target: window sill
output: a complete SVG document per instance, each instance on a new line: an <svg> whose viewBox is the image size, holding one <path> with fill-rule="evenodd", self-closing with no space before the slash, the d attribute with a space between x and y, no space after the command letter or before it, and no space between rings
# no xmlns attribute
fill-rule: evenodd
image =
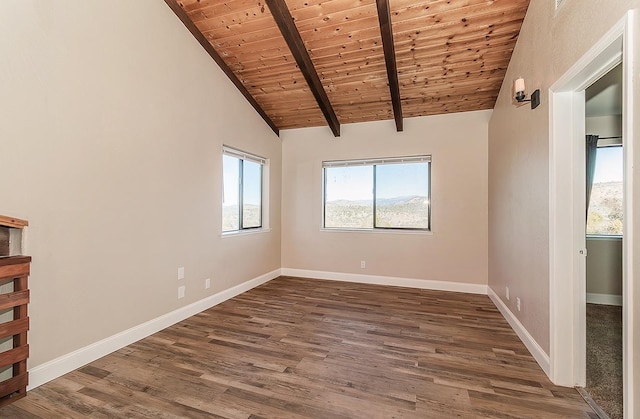
<svg viewBox="0 0 640 419"><path fill-rule="evenodd" d="M221 233L221 238L225 238L239 236L253 235L256 234L267 233L271 231L271 228L258 228L256 229L238 230L234 231L230 231Z"/></svg>
<svg viewBox="0 0 640 419"><path fill-rule="evenodd" d="M613 235L593 234L588 234L587 233L586 238L590 240L622 240L624 236L620 235Z"/></svg>
<svg viewBox="0 0 640 419"><path fill-rule="evenodd" d="M412 235L421 235L432 236L433 232L430 230L413 230L391 229L360 229L352 228L354 229L344 228L321 228L320 231L322 232L337 233L354 233L377 234L389 234Z"/></svg>

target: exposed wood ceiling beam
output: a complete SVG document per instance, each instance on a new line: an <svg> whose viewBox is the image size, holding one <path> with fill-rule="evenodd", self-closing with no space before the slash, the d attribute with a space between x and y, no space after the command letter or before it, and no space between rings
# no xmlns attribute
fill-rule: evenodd
<svg viewBox="0 0 640 419"><path fill-rule="evenodd" d="M403 131L403 120L399 86L396 62L390 11L389 0L376 0L379 21L385 59L390 92L397 132Z"/></svg>
<svg viewBox="0 0 640 419"><path fill-rule="evenodd" d="M279 135L279 129L273 122L233 72L227 65L219 54L215 50L207 39L194 24L176 0L165 0L165 2L173 11L195 38L218 65L253 107L269 126L273 130L276 135Z"/></svg>
<svg viewBox="0 0 640 419"><path fill-rule="evenodd" d="M265 0L268 6L272 15L289 47L294 58L326 119L329 126L336 137L340 136L340 124L317 73L302 39L296 27L293 19L284 0Z"/></svg>

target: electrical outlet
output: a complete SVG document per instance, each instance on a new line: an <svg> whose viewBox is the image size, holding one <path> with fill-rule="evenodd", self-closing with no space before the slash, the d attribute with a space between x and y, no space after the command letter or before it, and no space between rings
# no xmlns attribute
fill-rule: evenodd
<svg viewBox="0 0 640 419"><path fill-rule="evenodd" d="M507 285L506 290L506 299L509 300L510 298L509 288Z"/></svg>
<svg viewBox="0 0 640 419"><path fill-rule="evenodd" d="M206 278L205 281L205 289L209 289L211 285L211 280L210 278Z"/></svg>
<svg viewBox="0 0 640 419"><path fill-rule="evenodd" d="M185 297L185 292L186 288L183 284L183 286L178 287L178 299L181 299Z"/></svg>
<svg viewBox="0 0 640 419"><path fill-rule="evenodd" d="M519 297L516 298L516 302L517 310L520 311L521 311L521 301Z"/></svg>
<svg viewBox="0 0 640 419"><path fill-rule="evenodd" d="M177 273L177 279L179 280L184 279L185 275L185 272L184 267L179 267Z"/></svg>
<svg viewBox="0 0 640 419"><path fill-rule="evenodd" d="M365 269L366 267L366 261L361 261L361 264L360 265L362 269Z"/></svg>

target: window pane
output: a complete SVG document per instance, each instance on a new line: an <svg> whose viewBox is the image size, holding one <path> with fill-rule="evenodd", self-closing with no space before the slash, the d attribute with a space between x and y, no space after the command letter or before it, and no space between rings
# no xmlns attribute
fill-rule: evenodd
<svg viewBox="0 0 640 419"><path fill-rule="evenodd" d="M223 210L222 231L231 231L239 229L239 165L240 160L237 158L223 155Z"/></svg>
<svg viewBox="0 0 640 419"><path fill-rule="evenodd" d="M350 167L341 167L325 168L325 228L373 228L373 166L352 166Z"/></svg>
<svg viewBox="0 0 640 419"><path fill-rule="evenodd" d="M262 201L262 165L249 161L243 160L243 224L242 228L253 228L261 226L261 217L262 211L261 207Z"/></svg>
<svg viewBox="0 0 640 419"><path fill-rule="evenodd" d="M411 163L409 164L376 165L376 227L389 228L429 229L429 163Z"/></svg>
<svg viewBox="0 0 640 419"><path fill-rule="evenodd" d="M602 147L597 149L593 187L591 191L587 221L587 234L618 235L622 235L623 221L623 209L622 205L623 189L623 151L621 146L614 147Z"/></svg>

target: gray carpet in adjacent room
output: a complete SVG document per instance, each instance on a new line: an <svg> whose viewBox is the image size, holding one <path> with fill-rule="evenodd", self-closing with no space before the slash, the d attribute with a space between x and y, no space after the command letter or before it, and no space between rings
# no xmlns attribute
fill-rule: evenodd
<svg viewBox="0 0 640 419"><path fill-rule="evenodd" d="M594 400L612 419L623 418L622 366L622 307L591 304L587 304L587 383L586 390Z"/></svg>

